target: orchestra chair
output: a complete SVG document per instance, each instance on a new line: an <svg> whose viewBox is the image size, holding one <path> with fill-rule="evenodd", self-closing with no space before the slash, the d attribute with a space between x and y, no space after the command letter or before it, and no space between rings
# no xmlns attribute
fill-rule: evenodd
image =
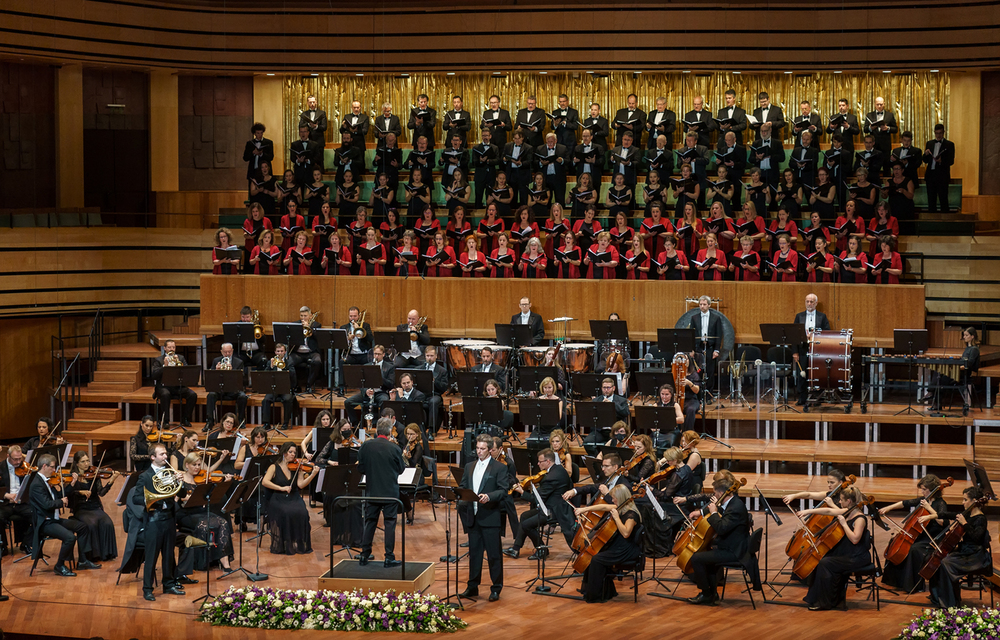
<svg viewBox="0 0 1000 640"><path fill-rule="evenodd" d="M728 578L729 570L740 570L744 579L746 588L744 592L748 593L753 609L757 608L752 594L755 589L761 591L762 597L766 603L766 594L763 590L759 572L759 556L763 535L763 528L758 528L751 533L747 551L738 562L718 564L724 571L720 600L724 599Z"/></svg>
<svg viewBox="0 0 1000 640"><path fill-rule="evenodd" d="M990 608L994 608L994 592L1000 590L1000 574L997 574L992 566L969 573L965 577L966 584L970 590L975 589L979 590L979 599L982 600L984 589L988 591L990 595Z"/></svg>
<svg viewBox="0 0 1000 640"><path fill-rule="evenodd" d="M866 599L874 599L878 611L880 611L880 587L878 581L882 574L882 568L879 554L874 543L874 530L872 533L871 563L865 567L853 572L855 587L857 592L870 591ZM869 527L873 529L875 525L869 520ZM845 596L844 604L846 609L847 600Z"/></svg>
<svg viewBox="0 0 1000 640"><path fill-rule="evenodd" d="M640 579L640 575L644 572L646 559L640 543L640 556L634 561L615 565L609 575L618 581L622 581L631 574L633 581L633 601L637 602ZM638 535L640 540L644 539L645 533L644 525L640 523L633 528L632 536Z"/></svg>
<svg viewBox="0 0 1000 640"><path fill-rule="evenodd" d="M38 546L39 548L35 550L35 554L31 568L29 572L29 577L31 577L40 559L48 567L48 562L44 559L50 556L44 553L44 543L54 538L42 535L39 540ZM71 571L75 568L76 562L74 559L70 558L67 563ZM56 541L61 544L60 540Z"/></svg>

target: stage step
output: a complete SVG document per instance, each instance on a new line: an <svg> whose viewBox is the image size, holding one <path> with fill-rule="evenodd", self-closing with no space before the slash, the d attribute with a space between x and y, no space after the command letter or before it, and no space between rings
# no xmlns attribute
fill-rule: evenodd
<svg viewBox="0 0 1000 640"><path fill-rule="evenodd" d="M68 429L61 432L66 442L76 445L85 447L92 442L89 439L88 432L84 431L76 431ZM103 441L94 440L92 443L96 452L103 449L105 446L105 442ZM108 443L112 445L117 445L121 443Z"/></svg>
<svg viewBox="0 0 1000 640"><path fill-rule="evenodd" d="M128 383L136 385L133 389L137 388L141 382L140 372L134 371L104 370L99 368L93 374L92 378L93 382L101 383L105 382L122 383Z"/></svg>
<svg viewBox="0 0 1000 640"><path fill-rule="evenodd" d="M74 410L74 419L83 420L102 421L105 425L122 420L122 410L117 408L85 407L80 406Z"/></svg>
<svg viewBox="0 0 1000 640"><path fill-rule="evenodd" d="M134 383L120 382L93 382L87 385L84 391L104 393L117 393L121 394L133 392L140 388L140 385Z"/></svg>
<svg viewBox="0 0 1000 640"><path fill-rule="evenodd" d="M111 421L101 420L83 419L75 417L68 421L67 429L76 432L81 432L85 433L112 423Z"/></svg>
<svg viewBox="0 0 1000 640"><path fill-rule="evenodd" d="M135 360L100 360L97 364L96 371L107 371L130 372L141 373L142 369L142 363Z"/></svg>
<svg viewBox="0 0 1000 640"><path fill-rule="evenodd" d="M183 335L200 334L200 315L189 316L187 321L179 325L175 325L171 330L173 334Z"/></svg>

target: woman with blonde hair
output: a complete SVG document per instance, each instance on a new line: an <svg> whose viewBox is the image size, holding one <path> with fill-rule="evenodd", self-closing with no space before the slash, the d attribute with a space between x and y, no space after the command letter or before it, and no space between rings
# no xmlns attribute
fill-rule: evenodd
<svg viewBox="0 0 1000 640"><path fill-rule="evenodd" d="M579 507L573 511L577 517L587 512L607 512L615 523L615 532L599 552L591 558L590 564L584 573L582 589L585 601L590 603L605 602L617 595L612 577L607 574L613 566L634 561L639 558L641 541L634 533L641 520L640 514L634 503L630 489L624 484L616 484L608 495L610 502L600 502L587 507Z"/></svg>

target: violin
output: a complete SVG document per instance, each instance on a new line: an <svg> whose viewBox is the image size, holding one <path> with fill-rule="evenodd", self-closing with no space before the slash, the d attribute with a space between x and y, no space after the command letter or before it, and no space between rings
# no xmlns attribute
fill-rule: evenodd
<svg viewBox="0 0 1000 640"><path fill-rule="evenodd" d="M689 525L680 535L672 550L677 557L677 566L686 574L693 573L693 568L690 563L692 556L699 551L709 548L715 536L715 532L705 516L707 507L692 519ZM738 492L739 488L746 485L747 481L744 477L730 486L720 497L716 503L720 505Z"/></svg>
<svg viewBox="0 0 1000 640"><path fill-rule="evenodd" d="M955 519L949 526L937 536L935 549L925 564L918 573L923 578L928 581L935 575L940 566L942 559L958 545L964 535L964 526ZM967 521L973 509L980 508L988 503L990 498L986 495L977 500L966 510L962 514Z"/></svg>
<svg viewBox="0 0 1000 640"><path fill-rule="evenodd" d="M647 486L652 486L657 484L670 477L676 470L676 466L670 466L654 473L647 478L633 485L632 490L634 497L641 497L645 495Z"/></svg>
<svg viewBox="0 0 1000 640"><path fill-rule="evenodd" d="M22 461L20 465L15 468L15 475L22 478L26 476L30 473L35 472L38 470L37 466L28 466L26 461Z"/></svg>
<svg viewBox="0 0 1000 640"><path fill-rule="evenodd" d="M193 478L195 484L220 483L225 480L225 474L220 471L212 471L209 475L203 468L203 470L194 475Z"/></svg>
<svg viewBox="0 0 1000 640"><path fill-rule="evenodd" d="M288 466L289 471L296 472L301 471L304 473L309 474L314 470L315 466L314 464L306 462L300 459L294 462L288 463L287 468Z"/></svg>
<svg viewBox="0 0 1000 640"><path fill-rule="evenodd" d="M846 536L846 530L834 516L829 516L835 519L815 535L810 545L806 547L794 561L792 570L793 574L804 580L808 578L818 565L820 560ZM873 505L875 501L874 496L869 496L842 514L845 520L852 512L865 506Z"/></svg>
<svg viewBox="0 0 1000 640"><path fill-rule="evenodd" d="M72 471L66 469L59 470L48 479L48 484L52 486L60 486L67 482L72 482Z"/></svg>
<svg viewBox="0 0 1000 640"><path fill-rule="evenodd" d="M228 453L228 451L223 451L218 449L212 448L206 448L202 449L197 449L196 451L201 454L205 457L215 457L223 455Z"/></svg>
<svg viewBox="0 0 1000 640"><path fill-rule="evenodd" d="M921 533L926 531L925 527L920 521L921 517L928 515L928 511L919 505L905 518L899 530L891 539L884 553L885 559L895 565L905 560L914 542ZM951 487L955 481L950 477L941 482L939 486L929 493L926 499L929 504L936 495L946 487Z"/></svg>
<svg viewBox="0 0 1000 640"><path fill-rule="evenodd" d="M179 435L173 432L155 429L147 435L147 441L152 443L159 442L174 442Z"/></svg>
<svg viewBox="0 0 1000 640"><path fill-rule="evenodd" d="M529 476L515 484L508 492L508 496L514 493L514 487L519 485L522 489L526 488L530 483L536 483L540 480L547 474L548 470L540 470L536 475Z"/></svg>
<svg viewBox="0 0 1000 640"><path fill-rule="evenodd" d="M814 514L809 514L801 526L792 536L786 545L785 552L787 556L792 559L799 557L804 550L811 546L810 540L815 538L817 534L835 520L834 516ZM852 474L846 477L842 483L827 493L826 498L835 499L842 490L856 483L856 476Z"/></svg>
<svg viewBox="0 0 1000 640"><path fill-rule="evenodd" d="M107 480L112 478L115 472L113 469L109 468L97 469L92 467L86 472L80 475L79 477L84 480L92 480L96 478L99 478L103 480ZM132 474L119 474L127 476Z"/></svg>
<svg viewBox="0 0 1000 640"><path fill-rule="evenodd" d="M620 472L623 474L627 474L643 460L650 455L646 452L639 455L635 455L627 462L625 464Z"/></svg>

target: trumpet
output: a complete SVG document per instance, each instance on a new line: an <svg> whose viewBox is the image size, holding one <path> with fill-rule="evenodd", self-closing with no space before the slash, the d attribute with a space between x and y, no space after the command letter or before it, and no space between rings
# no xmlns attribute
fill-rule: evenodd
<svg viewBox="0 0 1000 640"><path fill-rule="evenodd" d="M178 366L182 365L179 356L174 352L169 352L164 355L164 359L163 364L168 367Z"/></svg>
<svg viewBox="0 0 1000 640"><path fill-rule="evenodd" d="M311 314L307 321L303 323L303 333L305 337L311 337L313 334L313 329L312 324L320 313L320 311L315 311L317 312Z"/></svg>
<svg viewBox="0 0 1000 640"><path fill-rule="evenodd" d="M226 370L224 371L232 370L232 359L228 356L224 356L221 360L217 367L217 370Z"/></svg>
<svg viewBox="0 0 1000 640"><path fill-rule="evenodd" d="M410 327L410 331L409 336L411 341L416 342L418 339L418 333L422 330L427 318L428 317L424 316L419 319L417 324Z"/></svg>
<svg viewBox="0 0 1000 640"><path fill-rule="evenodd" d="M274 356L270 361L270 365L272 369L281 371L286 369L286 362L284 357Z"/></svg>
<svg viewBox="0 0 1000 640"><path fill-rule="evenodd" d="M360 340L366 338L367 332L364 328L365 319L367 310L364 310L361 315L360 319L357 323L351 322L351 331L352 337Z"/></svg>
<svg viewBox="0 0 1000 640"><path fill-rule="evenodd" d="M259 310L254 310L252 318L254 336L255 340L261 340L264 334L262 326L260 319L260 314Z"/></svg>

